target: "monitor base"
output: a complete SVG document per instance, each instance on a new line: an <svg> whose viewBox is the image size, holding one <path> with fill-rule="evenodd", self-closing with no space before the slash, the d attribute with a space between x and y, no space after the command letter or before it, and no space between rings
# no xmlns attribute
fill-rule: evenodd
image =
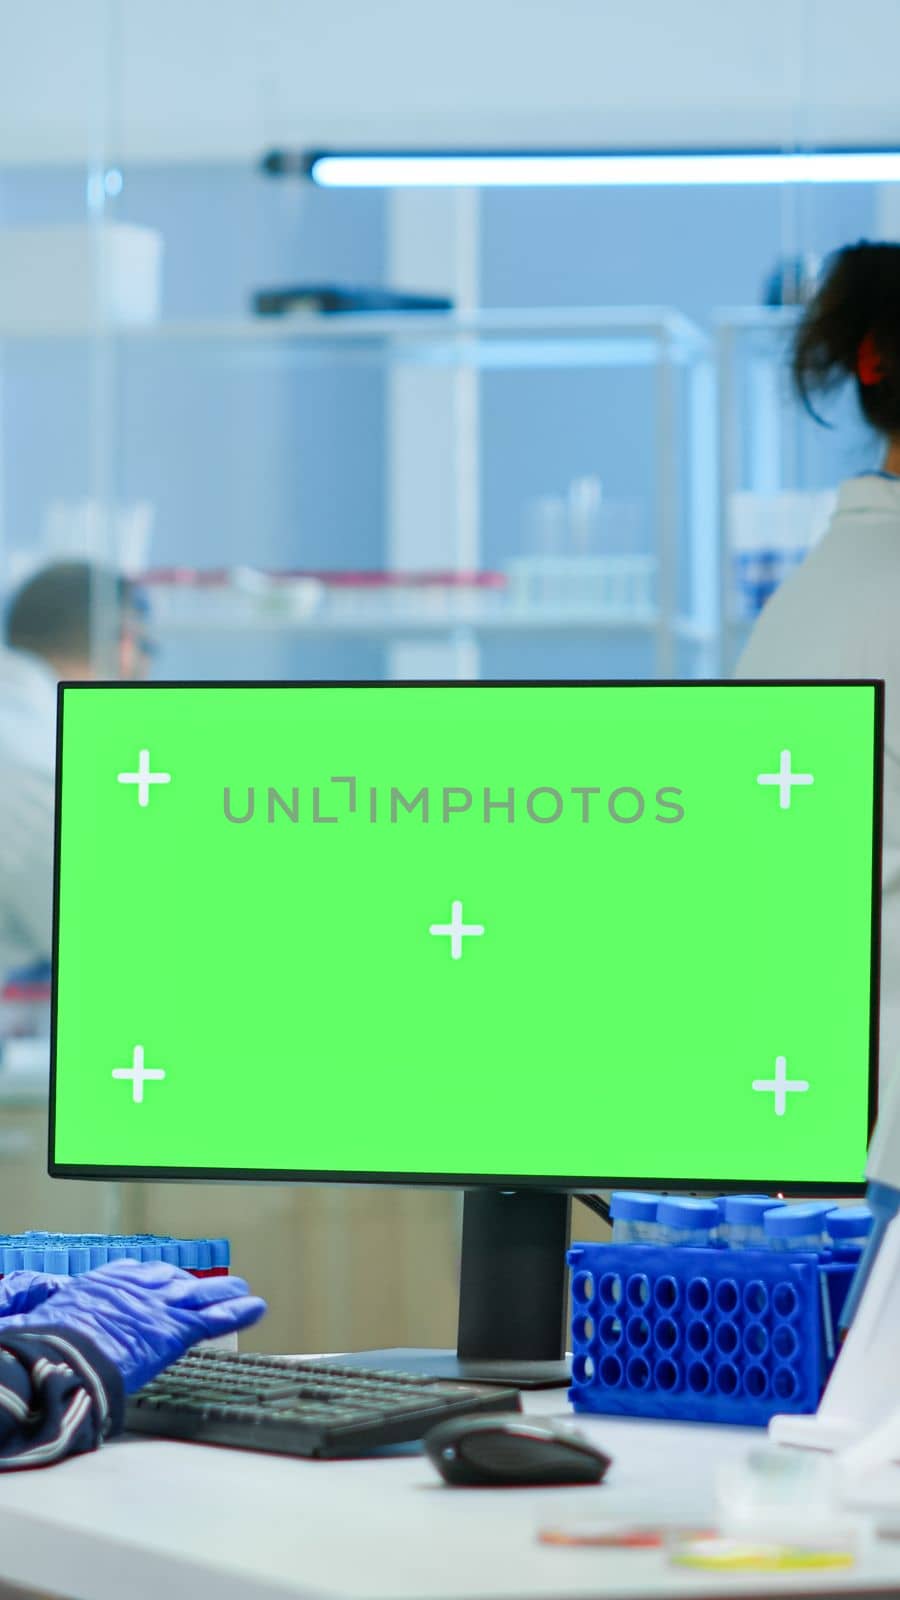
<svg viewBox="0 0 900 1600"><path fill-rule="evenodd" d="M396 1348L392 1349L354 1352L326 1359L334 1364L349 1368L399 1372L464 1382L476 1382L527 1390L567 1387L571 1380L569 1364L562 1360L534 1361L526 1360L460 1359L454 1351L447 1349Z"/></svg>

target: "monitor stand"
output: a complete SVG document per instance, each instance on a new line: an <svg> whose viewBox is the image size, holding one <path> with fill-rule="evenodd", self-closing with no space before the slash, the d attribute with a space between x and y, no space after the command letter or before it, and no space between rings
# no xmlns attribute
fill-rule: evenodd
<svg viewBox="0 0 900 1600"><path fill-rule="evenodd" d="M357 1352L334 1358L336 1364L359 1369L381 1369L529 1389L567 1386L571 1377L564 1355L566 1268L570 1210L569 1195L536 1191L486 1190L466 1191L464 1204L457 1350L399 1349Z"/></svg>

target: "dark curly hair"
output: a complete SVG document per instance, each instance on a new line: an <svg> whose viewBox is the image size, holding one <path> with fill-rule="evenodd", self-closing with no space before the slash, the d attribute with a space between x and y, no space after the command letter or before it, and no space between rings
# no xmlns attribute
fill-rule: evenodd
<svg viewBox="0 0 900 1600"><path fill-rule="evenodd" d="M796 391L809 413L821 421L812 403L812 396L830 391L850 376L854 380L860 408L868 422L882 435L900 435L900 244L861 242L838 251L830 260L826 273L797 330L793 346L792 373ZM859 373L859 352L863 340L867 340L876 357L881 375L875 382L862 382Z"/></svg>

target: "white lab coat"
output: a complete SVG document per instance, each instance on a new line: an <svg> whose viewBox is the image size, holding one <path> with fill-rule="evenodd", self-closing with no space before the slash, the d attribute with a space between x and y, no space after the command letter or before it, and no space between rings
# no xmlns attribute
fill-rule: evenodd
<svg viewBox="0 0 900 1600"><path fill-rule="evenodd" d="M880 1081L884 1088L897 1071L900 1054L900 480L873 473L851 479L841 486L834 515L822 540L764 607L737 667L738 678L883 678L885 682L885 737Z"/></svg>
<svg viewBox="0 0 900 1600"><path fill-rule="evenodd" d="M0 987L9 971L51 958L51 927L56 681L45 664L31 655L0 649Z"/></svg>

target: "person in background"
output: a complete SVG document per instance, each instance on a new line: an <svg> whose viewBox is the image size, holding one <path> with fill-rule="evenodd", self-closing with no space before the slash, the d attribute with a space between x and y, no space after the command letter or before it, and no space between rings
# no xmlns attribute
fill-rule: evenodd
<svg viewBox="0 0 900 1600"><path fill-rule="evenodd" d="M847 480L840 489L835 513L822 541L770 599L758 619L736 671L740 678L883 678L885 682L885 734L881 1023L881 1073L886 1087L900 1053L900 244L859 242L835 255L794 336L792 371L797 394L814 417L813 399L847 381L853 385L862 413L879 440L880 466Z"/></svg>
<svg viewBox="0 0 900 1600"><path fill-rule="evenodd" d="M226 1334L256 1322L266 1308L239 1277L199 1279L163 1262L119 1261L70 1279L25 1272L9 1274L0 1285L0 1470L50 1465L68 1455L94 1449L123 1428L125 1396L142 1387L199 1340ZM11 599L5 618L5 647L0 653L0 982L8 969L50 960L53 792L57 680L86 680L96 676L93 619L113 621L105 642L111 662L105 669L131 680L145 675L151 649L141 597L127 581L82 561L49 565L30 579Z"/></svg>
<svg viewBox="0 0 900 1600"><path fill-rule="evenodd" d="M146 603L128 580L81 560L50 565L37 572L12 596L5 614L3 647L0 651L0 989L9 974L40 975L50 958L52 881L53 789L55 754L56 686L59 679L85 680L97 676L94 622L109 620L106 674L131 679L145 676L152 648L147 632Z"/></svg>
<svg viewBox="0 0 900 1600"><path fill-rule="evenodd" d="M0 1471L50 1465L69 1455L92 1450L123 1429L125 1396L143 1387L199 1340L225 1335L256 1322L266 1312L266 1303L250 1294L245 1280L231 1276L201 1279L165 1263L122 1260L69 1279L30 1272L12 1272L0 1285Z"/></svg>

